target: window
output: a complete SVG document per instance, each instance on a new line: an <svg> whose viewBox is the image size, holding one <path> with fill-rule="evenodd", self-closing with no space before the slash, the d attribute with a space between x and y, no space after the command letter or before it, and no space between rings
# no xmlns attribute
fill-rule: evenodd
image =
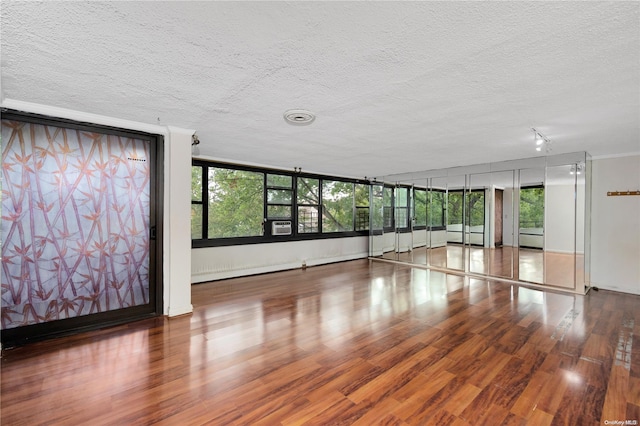
<svg viewBox="0 0 640 426"><path fill-rule="evenodd" d="M267 219L292 219L292 211L293 191L292 187L293 177L285 175L267 174Z"/></svg>
<svg viewBox="0 0 640 426"><path fill-rule="evenodd" d="M483 227L485 222L484 211L484 190L476 190L468 193L468 213L467 224L472 227Z"/></svg>
<svg viewBox="0 0 640 426"><path fill-rule="evenodd" d="M356 231L365 231L369 229L369 217L370 213L369 206L369 185L365 184L355 184L355 193L356 219L355 227Z"/></svg>
<svg viewBox="0 0 640 426"><path fill-rule="evenodd" d="M193 247L222 246L280 241L292 241L365 235L369 228L370 214L369 198L370 186L367 182L283 171L246 166L222 164L195 159L192 164L192 199L191 230ZM271 235L272 224L277 221L291 221L291 232L284 235Z"/></svg>
<svg viewBox="0 0 640 426"><path fill-rule="evenodd" d="M383 185L379 184L373 184L371 187L371 232L377 234L382 233L384 225L383 202Z"/></svg>
<svg viewBox="0 0 640 426"><path fill-rule="evenodd" d="M457 225L461 229L454 228L458 231L462 231L461 227L463 222L463 193L460 189L459 191L449 191L447 198L447 225Z"/></svg>
<svg viewBox="0 0 640 426"><path fill-rule="evenodd" d="M543 228L544 222L544 187L540 186L534 187L522 187L520 190L520 228L522 229Z"/></svg>
<svg viewBox="0 0 640 426"><path fill-rule="evenodd" d="M432 229L444 229L445 223L445 201L444 203L445 196L445 192L442 190L429 190L428 221L428 226Z"/></svg>
<svg viewBox="0 0 640 426"><path fill-rule="evenodd" d="M320 200L319 193L320 185L318 179L306 178L301 177L297 179L297 205L298 233L315 233L319 232L319 208Z"/></svg>
<svg viewBox="0 0 640 426"><path fill-rule="evenodd" d="M216 167L208 167L208 216L207 239L257 236L262 235L263 231L264 201L264 173Z"/></svg>
<svg viewBox="0 0 640 426"><path fill-rule="evenodd" d="M202 184L203 168L199 166L192 166L192 174L191 191L192 195L191 208L191 239L203 239L203 200L202 196L203 188Z"/></svg>
<svg viewBox="0 0 640 426"><path fill-rule="evenodd" d="M467 200L467 209L466 216L467 220L466 224L466 228L469 233L465 242L474 245L484 245L485 204L485 192L483 188L482 190L475 190L471 191L466 194Z"/></svg>
<svg viewBox="0 0 640 426"><path fill-rule="evenodd" d="M383 191L383 195L382 199L383 203L383 223L384 231L390 232L394 231L394 227L393 206L394 205L393 198L393 187L384 186Z"/></svg>
<svg viewBox="0 0 640 426"><path fill-rule="evenodd" d="M322 180L322 233L354 231L354 184L350 182Z"/></svg>
<svg viewBox="0 0 640 426"><path fill-rule="evenodd" d="M414 191L413 208L414 228L423 228L427 226L427 190L415 188Z"/></svg>
<svg viewBox="0 0 640 426"><path fill-rule="evenodd" d="M395 187L395 223L396 229L401 230L409 230L409 188L405 187Z"/></svg>

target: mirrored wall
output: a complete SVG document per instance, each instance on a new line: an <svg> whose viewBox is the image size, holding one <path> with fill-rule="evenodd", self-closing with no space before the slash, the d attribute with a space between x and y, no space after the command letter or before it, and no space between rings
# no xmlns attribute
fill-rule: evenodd
<svg viewBox="0 0 640 426"><path fill-rule="evenodd" d="M383 259L449 271L525 282L584 294L589 282L590 214L590 155L582 152L455 168L409 173L376 178L372 186L371 201L370 256L375 259Z"/></svg>

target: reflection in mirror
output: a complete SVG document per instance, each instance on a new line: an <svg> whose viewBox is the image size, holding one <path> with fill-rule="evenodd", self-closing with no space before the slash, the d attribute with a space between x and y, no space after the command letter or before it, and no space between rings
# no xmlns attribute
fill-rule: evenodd
<svg viewBox="0 0 640 426"><path fill-rule="evenodd" d="M447 229L446 227L447 243L446 253L447 261L447 268L461 270L465 270L465 252L464 245L466 241L467 229L463 219L467 214L464 201L465 179L464 175L458 176L447 176L447 200L446 207Z"/></svg>
<svg viewBox="0 0 640 426"><path fill-rule="evenodd" d="M523 169L519 171L520 183L518 202L519 219L518 224L518 271L520 280L544 284L544 257L543 253L545 228L544 223L545 199L544 168L536 168L534 169Z"/></svg>
<svg viewBox="0 0 640 426"><path fill-rule="evenodd" d="M372 236L370 246L372 256L438 268L449 269L500 278L511 279L573 290L582 293L589 282L590 208L590 156L582 152L463 167L445 170L416 172L384 178L385 184L375 182L372 186L370 223Z"/></svg>
<svg viewBox="0 0 640 426"><path fill-rule="evenodd" d="M411 230L410 215L409 211L410 207L412 189L411 186L403 184L397 184L394 189L393 198L394 196L394 214L395 238L395 244L396 260L411 262L411 255L413 246L413 242Z"/></svg>
<svg viewBox="0 0 640 426"><path fill-rule="evenodd" d="M464 214L463 200L465 176L457 176L453 177L439 177L431 179L428 195L428 213L427 220L430 231L430 247L428 255L428 262L430 266L452 269L464 270L464 255L462 218Z"/></svg>
<svg viewBox="0 0 640 426"><path fill-rule="evenodd" d="M369 253L371 257L378 257L383 255L384 251L384 231L383 194L383 185L375 182L371 184L370 203L371 207L370 212L370 224Z"/></svg>
<svg viewBox="0 0 640 426"><path fill-rule="evenodd" d="M382 256L387 259L396 260L396 238L394 220L394 199L393 201L394 186L386 183L381 187L382 193L383 231L382 246Z"/></svg>
<svg viewBox="0 0 640 426"><path fill-rule="evenodd" d="M470 175L468 198L469 250L469 272L508 278L514 277L513 220L513 206L514 170L508 171L474 174Z"/></svg>
<svg viewBox="0 0 640 426"><path fill-rule="evenodd" d="M413 188L412 206L411 211L413 233L413 250L412 263L423 265L427 265L427 249L430 239L429 239L427 223L428 219L428 186L426 181L416 182Z"/></svg>
<svg viewBox="0 0 640 426"><path fill-rule="evenodd" d="M586 172L584 163L576 163L576 224L575 228L576 232L575 262L576 286L584 287L585 283L585 252L586 240L585 229L589 229L585 226L586 186Z"/></svg>
<svg viewBox="0 0 640 426"><path fill-rule="evenodd" d="M575 232L576 220L576 173L572 165L561 165L546 168L545 201L545 231L544 246L545 284L569 288L573 288L575 284L575 248L576 236Z"/></svg>

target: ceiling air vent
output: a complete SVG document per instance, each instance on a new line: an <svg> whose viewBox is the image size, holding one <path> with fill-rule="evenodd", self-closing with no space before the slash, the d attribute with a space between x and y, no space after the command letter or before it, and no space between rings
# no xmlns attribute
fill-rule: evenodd
<svg viewBox="0 0 640 426"><path fill-rule="evenodd" d="M315 115L311 112L305 110L296 109L292 110L289 110L284 113L284 118L287 123L294 125L308 125L312 123L315 119Z"/></svg>

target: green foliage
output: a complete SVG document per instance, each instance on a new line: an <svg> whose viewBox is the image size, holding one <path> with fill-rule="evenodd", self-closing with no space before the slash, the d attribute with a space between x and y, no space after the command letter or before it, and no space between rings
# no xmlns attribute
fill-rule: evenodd
<svg viewBox="0 0 640 426"><path fill-rule="evenodd" d="M520 210L520 216L519 220L521 228L542 228L544 223L544 188L540 187L533 188L520 188L520 202L519 206Z"/></svg>
<svg viewBox="0 0 640 426"><path fill-rule="evenodd" d="M213 167L209 169L208 190L209 202L207 238L223 238L262 235L264 208L264 182L262 173Z"/></svg>
<svg viewBox="0 0 640 426"><path fill-rule="evenodd" d="M379 184L374 184L371 188L372 192L371 209L371 224L373 230L383 230L384 221L383 208L384 208L383 191L383 186Z"/></svg>
<svg viewBox="0 0 640 426"><path fill-rule="evenodd" d="M370 205L369 196L369 185L363 184L356 184L355 187L356 221L355 227L357 231L365 230L369 230L369 219L370 221L369 212L369 203Z"/></svg>
<svg viewBox="0 0 640 426"><path fill-rule="evenodd" d="M203 219L203 206L200 204L191 204L191 239L203 239L202 231L203 223L202 217Z"/></svg>
<svg viewBox="0 0 640 426"><path fill-rule="evenodd" d="M453 191L448 193L447 200L447 225L458 224L463 224L463 191Z"/></svg>
<svg viewBox="0 0 640 426"><path fill-rule="evenodd" d="M267 174L267 187L272 188L285 188L292 189L292 177L287 175Z"/></svg>
<svg viewBox="0 0 640 426"><path fill-rule="evenodd" d="M484 226L485 220L485 213L484 208L485 200L485 196L484 189L480 191L473 191L467 194L468 198L468 222L467 222L469 226Z"/></svg>
<svg viewBox="0 0 640 426"><path fill-rule="evenodd" d="M393 188L384 186L382 194L383 208L383 224L385 228L394 227L393 216Z"/></svg>
<svg viewBox="0 0 640 426"><path fill-rule="evenodd" d="M415 189L414 194L414 208L415 226L427 226L427 190Z"/></svg>
<svg viewBox="0 0 640 426"><path fill-rule="evenodd" d="M203 189L202 184L203 172L203 168L195 165L192 169L191 189L192 197L192 201L202 201L202 193Z"/></svg>
<svg viewBox="0 0 640 426"><path fill-rule="evenodd" d="M203 227L203 209L202 204L191 204L191 239L199 239L203 238L202 225ZM196 166L192 168L191 187L192 201L202 201L202 194L203 190L202 185L202 180L203 168Z"/></svg>
<svg viewBox="0 0 640 426"><path fill-rule="evenodd" d="M321 218L323 232L346 232L356 230L365 230L369 228L369 185L348 182L318 179L240 170L220 167L211 167L193 166L192 171L192 216L191 231L193 239L206 239L257 236L263 235L263 221L265 205L267 217L271 219L293 219L294 209L294 202L297 203L297 233L315 233L319 231ZM203 215L206 206L208 213L206 218L207 228L203 234ZM206 185L206 199L203 204L203 184ZM294 182L297 196L294 201ZM209 172L203 177L203 169Z"/></svg>
<svg viewBox="0 0 640 426"><path fill-rule="evenodd" d="M444 221L445 193L440 191L429 191L430 198L429 202L428 217L428 225L431 227L437 227L444 226L445 222Z"/></svg>
<svg viewBox="0 0 640 426"><path fill-rule="evenodd" d="M480 191L473 191L465 194L463 191L452 191L448 193L447 202L448 211L447 216L448 224L463 224L463 214L466 214L465 225L472 226L480 226L484 225L484 190ZM464 209L466 200L466 212Z"/></svg>
<svg viewBox="0 0 640 426"><path fill-rule="evenodd" d="M354 184L349 182L323 180L322 185L322 232L337 232L352 231L354 228Z"/></svg>

